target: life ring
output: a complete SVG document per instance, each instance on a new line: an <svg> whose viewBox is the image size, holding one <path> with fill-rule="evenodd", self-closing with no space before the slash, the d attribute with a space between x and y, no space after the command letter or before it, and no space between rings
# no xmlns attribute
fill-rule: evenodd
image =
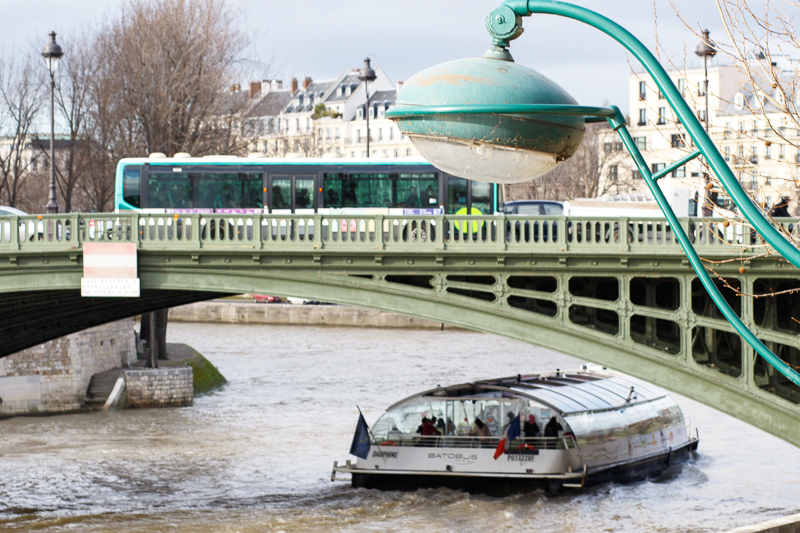
<svg viewBox="0 0 800 533"><path fill-rule="evenodd" d="M394 441L388 440L381 443L381 446L397 446L397 445Z"/></svg>
<svg viewBox="0 0 800 533"><path fill-rule="evenodd" d="M535 447L531 445L527 444L521 444L516 448L517 450L526 449L531 450L535 450Z"/></svg>

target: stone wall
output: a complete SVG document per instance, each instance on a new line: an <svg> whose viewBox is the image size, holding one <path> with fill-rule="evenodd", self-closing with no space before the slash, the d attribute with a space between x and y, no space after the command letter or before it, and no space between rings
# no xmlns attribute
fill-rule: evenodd
<svg viewBox="0 0 800 533"><path fill-rule="evenodd" d="M132 408L171 407L190 406L193 402L193 370L190 366L182 368L158 369L131 369L124 372L126 385L127 407Z"/></svg>
<svg viewBox="0 0 800 533"><path fill-rule="evenodd" d="M169 321L206 322L250 324L295 325L320 325L354 327L377 327L423 329L455 329L454 326L415 317L353 306L325 305L257 304L249 302L230 300L218 300L196 303L169 309Z"/></svg>
<svg viewBox="0 0 800 533"><path fill-rule="evenodd" d="M79 408L93 374L128 365L136 361L135 339L133 319L125 319L60 338L0 359L0 415L69 411Z"/></svg>

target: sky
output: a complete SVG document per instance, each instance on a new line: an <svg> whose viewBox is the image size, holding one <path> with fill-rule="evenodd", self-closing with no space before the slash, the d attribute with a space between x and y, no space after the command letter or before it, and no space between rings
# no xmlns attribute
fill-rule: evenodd
<svg viewBox="0 0 800 533"><path fill-rule="evenodd" d="M254 37L250 55L269 66L269 77L283 80L286 87L291 78L334 79L347 68L360 67L367 56L381 66L393 83L406 80L416 72L445 61L482 55L491 43L484 26L484 18L499 4L499 0L404 0L400 3L377 0L339 0L334 2L317 0L230 0L230 4L240 11L242 24ZM583 105L615 104L626 112L628 97L628 80L634 60L612 38L578 22L547 15L523 18L524 35L512 42L510 50L516 62L534 69L558 83ZM6 55L21 50L40 50L47 42L49 31L54 30L67 39L69 35L116 14L126 0L38 0L35 9L17 0L0 0L3 15L0 36L0 51ZM576 4L592 9L625 27L653 50L657 28L661 59L689 66L701 66L693 51L700 40L678 17L668 0L572 0ZM724 39L720 17L714 0L673 0L676 9L694 29L710 28L712 38Z"/></svg>

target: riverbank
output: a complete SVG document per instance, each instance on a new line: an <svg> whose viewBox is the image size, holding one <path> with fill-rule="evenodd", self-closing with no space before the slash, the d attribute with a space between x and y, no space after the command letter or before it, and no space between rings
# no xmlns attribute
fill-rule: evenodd
<svg viewBox="0 0 800 533"><path fill-rule="evenodd" d="M202 322L242 324L300 325L387 328L420 329L430 330L461 329L439 322L409 316L353 306L331 305L256 304L250 301L226 299L195 303L169 309L169 320L176 322Z"/></svg>

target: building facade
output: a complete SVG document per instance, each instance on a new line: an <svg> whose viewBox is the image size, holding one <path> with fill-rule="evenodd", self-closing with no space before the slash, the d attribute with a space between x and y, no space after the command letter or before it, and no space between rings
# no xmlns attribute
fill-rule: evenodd
<svg viewBox="0 0 800 533"><path fill-rule="evenodd" d="M762 89L750 87L747 75L737 67L715 65L708 68L708 109L706 113L705 76L703 68L668 71L672 80L709 133L736 177L757 202L770 207L785 195L791 199L790 209L794 212L798 193L798 173L800 132L784 113L764 99ZM652 172L657 172L695 149L693 143L648 73L633 73L629 79L629 109L628 128ZM716 185L707 193L705 187L707 182L701 159L697 158L672 172L660 183L697 192L700 206L713 202L723 207L730 206L730 200ZM617 181L628 184L623 193L640 193L648 190L632 159L622 148L615 133L609 132L600 139L606 152L615 152L614 160L604 172L603 179L610 183ZM777 97L778 91L767 85L772 97ZM696 214L711 215L707 209ZM763 99L760 103L754 100L759 97Z"/></svg>

